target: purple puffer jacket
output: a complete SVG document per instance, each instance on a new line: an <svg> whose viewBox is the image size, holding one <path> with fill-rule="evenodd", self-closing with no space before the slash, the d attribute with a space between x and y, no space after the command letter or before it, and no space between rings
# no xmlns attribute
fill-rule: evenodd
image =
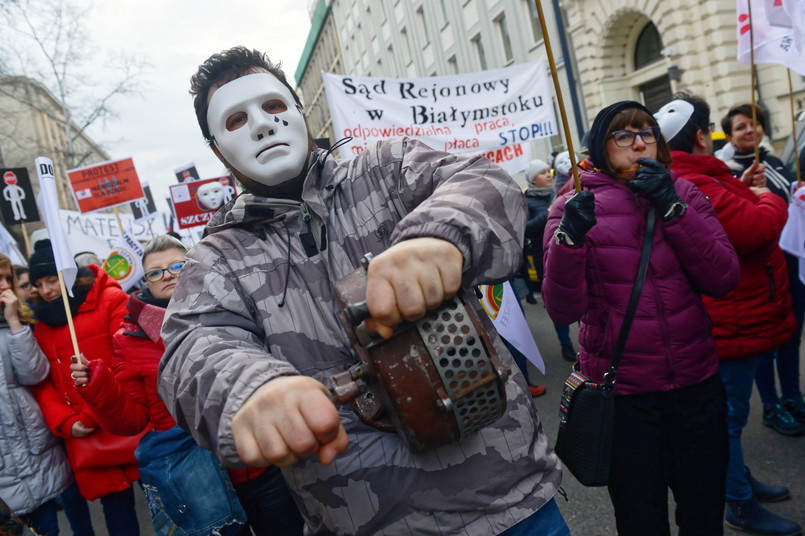
<svg viewBox="0 0 805 536"><path fill-rule="evenodd" d="M616 393L622 395L675 389L703 381L719 371L710 321L699 294L717 297L726 294L737 285L740 273L737 256L706 197L688 181L676 180L675 189L688 206L684 213L666 224L658 213L649 267L639 304L618 370ZM582 174L582 186L595 194L596 225L588 232L584 247L557 245L553 235L561 220L565 203L572 193L559 198L552 208L544 235L545 271L542 293L549 314L556 323L569 324L581 319L579 334L581 371L595 381L600 381L609 366L611 354L620 329L637 273L645 231L649 202L601 171Z"/></svg>

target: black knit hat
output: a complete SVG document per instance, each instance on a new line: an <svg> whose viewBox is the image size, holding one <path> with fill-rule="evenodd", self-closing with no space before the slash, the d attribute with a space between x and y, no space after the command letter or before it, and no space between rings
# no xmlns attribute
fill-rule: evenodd
<svg viewBox="0 0 805 536"><path fill-rule="evenodd" d="M29 280L33 283L44 277L57 275L58 272L55 261L50 239L44 239L36 242L34 246L34 251L29 261Z"/></svg>
<svg viewBox="0 0 805 536"><path fill-rule="evenodd" d="M611 105L601 110L597 115L589 132L589 140L588 144L589 154L593 165L597 168L601 168L605 166L604 149L605 137L610 124L617 113L623 110L631 108L637 108L645 111L648 116L652 116L651 112L641 104L635 101L622 101Z"/></svg>

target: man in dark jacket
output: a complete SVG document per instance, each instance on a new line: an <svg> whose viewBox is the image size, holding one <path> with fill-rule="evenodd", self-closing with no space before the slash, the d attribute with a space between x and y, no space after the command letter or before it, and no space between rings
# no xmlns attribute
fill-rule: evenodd
<svg viewBox="0 0 805 536"><path fill-rule="evenodd" d="M366 295L372 328L386 337L401 320L415 321L464 286L509 279L520 265L526 213L522 193L507 174L484 158L467 158L435 151L412 139L384 140L347 162L316 149L307 131L300 103L281 70L260 53L239 46L208 58L191 80L198 122L213 151L247 190L222 208L207 225L209 235L190 251L161 332L167 349L160 366L160 395L180 425L229 465L280 465L312 534L499 534L516 525L518 531L556 535L569 533L553 498L562 478L556 456L551 452L525 384L495 333L492 343L513 371L506 385L507 409L497 421L457 442L417 455L408 450L400 437L364 424L350 407L334 407L322 382L358 363L339 318L332 285L361 266L365 253L372 253Z"/></svg>
<svg viewBox="0 0 805 536"><path fill-rule="evenodd" d="M682 93L679 98L662 107L655 116L672 151L672 169L681 178L693 182L711 201L718 219L739 256L741 275L738 286L725 296L718 298L703 296L704 305L712 321L720 374L727 392L730 456L727 474L727 523L731 526L759 534L779 535L799 534L799 526L774 514L759 505L759 501L777 501L789 496L786 488L762 484L753 478L744 464L741 437L749 412L749 404L758 356L773 352L792 335L794 326L785 260L777 242L787 217L787 205L765 186L748 186L731 174L729 168L712 154L712 140L710 134L709 107L703 99Z"/></svg>

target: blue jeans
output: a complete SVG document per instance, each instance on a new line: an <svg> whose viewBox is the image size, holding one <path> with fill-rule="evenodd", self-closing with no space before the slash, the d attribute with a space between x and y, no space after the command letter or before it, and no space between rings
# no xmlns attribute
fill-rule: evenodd
<svg viewBox="0 0 805 536"><path fill-rule="evenodd" d="M304 521L288 489L280 468L276 466L272 466L254 479L233 485L247 516L248 523L256 534L266 534L287 536L302 535L304 526Z"/></svg>
<svg viewBox="0 0 805 536"><path fill-rule="evenodd" d="M60 498L64 512L68 520L74 536L91 536L94 532L91 522L91 518L87 501L80 493L77 484L73 481L67 489L61 494Z"/></svg>
<svg viewBox="0 0 805 536"><path fill-rule="evenodd" d="M103 509L106 524L109 534L117 536L140 536L139 527L136 514L133 487L129 487L124 490L106 495L100 499Z"/></svg>
<svg viewBox="0 0 805 536"><path fill-rule="evenodd" d="M21 519L41 536L59 536L59 530L57 512L57 503L56 499L51 499L41 505L31 513L21 516Z"/></svg>
<svg viewBox="0 0 805 536"><path fill-rule="evenodd" d="M553 497L541 508L529 517L499 534L499 536L529 536L538 534L541 536L570 536L570 531Z"/></svg>
<svg viewBox="0 0 805 536"><path fill-rule="evenodd" d="M782 398L787 399L799 399L802 395L799 384L800 378L800 357L799 352L801 340L801 334L805 317L805 286L799 278L799 259L786 253L794 314L797 324L797 329L793 336L773 354L766 354L760 357L757 364L755 380L763 404L772 404L778 402L778 398L775 383L774 363L776 363Z"/></svg>
<svg viewBox="0 0 805 536"><path fill-rule="evenodd" d="M747 423L758 355L746 358L720 361L720 368L719 372L727 392L728 412L729 461L727 473L726 492L727 499L737 501L749 500L753 496L751 487L746 477L741 441L742 430Z"/></svg>

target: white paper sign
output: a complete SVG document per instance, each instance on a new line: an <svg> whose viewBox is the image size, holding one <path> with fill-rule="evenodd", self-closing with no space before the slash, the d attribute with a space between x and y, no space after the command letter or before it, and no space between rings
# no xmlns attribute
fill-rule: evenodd
<svg viewBox="0 0 805 536"><path fill-rule="evenodd" d="M497 69L456 75L421 78L392 78L345 76L322 73L336 138L350 137L354 138L340 149L343 157L352 158L379 140L404 136L418 138L434 149L461 154L483 155L513 173L524 170L530 160L529 141L554 135L558 132L552 104L552 95L545 60Z"/></svg>

